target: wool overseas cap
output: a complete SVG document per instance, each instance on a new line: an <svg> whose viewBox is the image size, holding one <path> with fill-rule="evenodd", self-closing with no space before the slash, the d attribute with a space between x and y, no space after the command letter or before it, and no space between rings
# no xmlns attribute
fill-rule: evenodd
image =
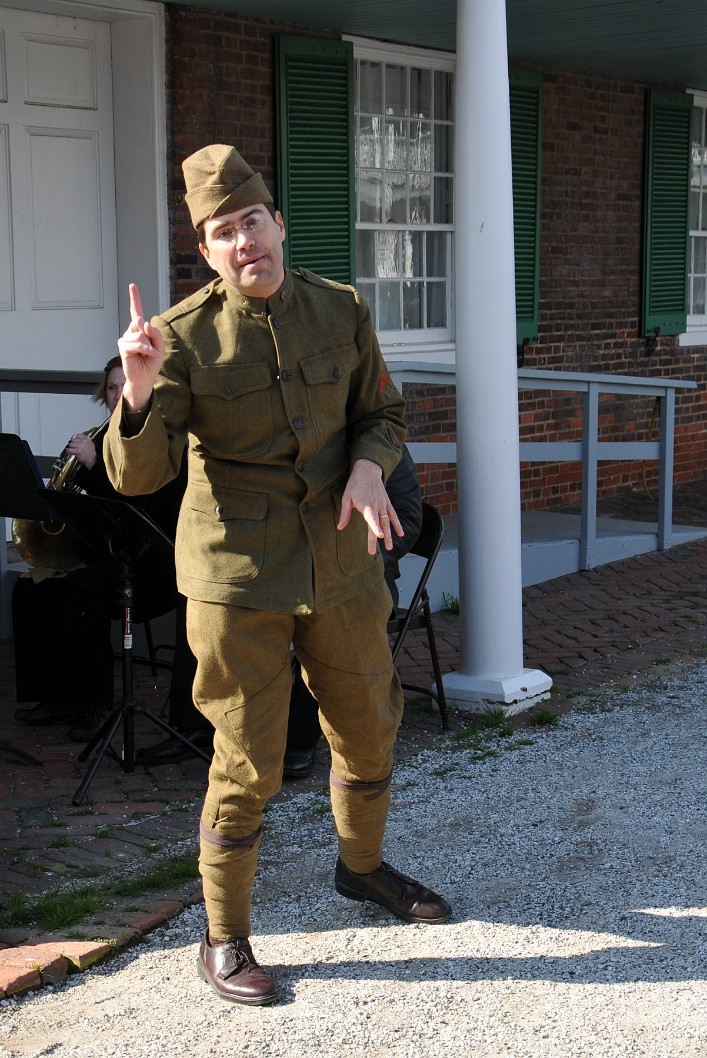
<svg viewBox="0 0 707 1058"><path fill-rule="evenodd" d="M187 193L185 198L195 230L207 219L233 212L249 206L274 202L260 174L254 172L232 145L214 144L201 149L185 159L182 165Z"/></svg>

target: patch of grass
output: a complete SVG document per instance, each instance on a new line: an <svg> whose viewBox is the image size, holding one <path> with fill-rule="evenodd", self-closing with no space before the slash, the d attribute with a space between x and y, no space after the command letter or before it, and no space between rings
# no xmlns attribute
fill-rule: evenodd
<svg viewBox="0 0 707 1058"><path fill-rule="evenodd" d="M109 838L115 835L118 831L118 827L114 825L105 825L99 827L96 832L96 836L100 838Z"/></svg>
<svg viewBox="0 0 707 1058"><path fill-rule="evenodd" d="M432 774L436 776L441 777L456 771L456 767L453 765L448 765L446 766L440 766L432 770Z"/></svg>
<svg viewBox="0 0 707 1058"><path fill-rule="evenodd" d="M95 887L90 886L82 889L66 892L53 891L35 896L24 894L15 894L9 897L0 904L0 926L5 928L32 925L43 931L65 930L87 915L106 908L108 903L103 895L99 893Z"/></svg>
<svg viewBox="0 0 707 1058"><path fill-rule="evenodd" d="M447 611L458 616L460 606L458 597L451 593L443 592L443 600Z"/></svg>
<svg viewBox="0 0 707 1058"><path fill-rule="evenodd" d="M560 720L560 715L548 708L544 707L537 707L533 712L530 721L533 725L540 727L549 727L556 726Z"/></svg>
<svg viewBox="0 0 707 1058"><path fill-rule="evenodd" d="M134 897L150 890L171 888L183 881L199 877L198 865L196 859L184 856L167 859L157 865L150 871L128 881L114 883L110 888L110 892L123 897Z"/></svg>
<svg viewBox="0 0 707 1058"><path fill-rule="evenodd" d="M672 658L662 657L660 658L656 658L654 662L655 665L660 665L662 666L671 664Z"/></svg>
<svg viewBox="0 0 707 1058"><path fill-rule="evenodd" d="M76 844L75 840L65 836L61 836L52 840L49 847L55 849L70 847Z"/></svg>
<svg viewBox="0 0 707 1058"><path fill-rule="evenodd" d="M472 758L474 762L479 762L491 758L500 756L500 751L492 748L485 749L476 751Z"/></svg>

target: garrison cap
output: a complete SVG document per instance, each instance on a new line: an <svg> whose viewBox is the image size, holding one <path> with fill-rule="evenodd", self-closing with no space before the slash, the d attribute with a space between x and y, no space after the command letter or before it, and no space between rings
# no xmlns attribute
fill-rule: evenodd
<svg viewBox="0 0 707 1058"><path fill-rule="evenodd" d="M185 159L182 165L187 193L185 197L193 225L196 230L205 220L239 210L248 206L272 203L272 198L260 174L254 172L232 145L212 144L201 149Z"/></svg>

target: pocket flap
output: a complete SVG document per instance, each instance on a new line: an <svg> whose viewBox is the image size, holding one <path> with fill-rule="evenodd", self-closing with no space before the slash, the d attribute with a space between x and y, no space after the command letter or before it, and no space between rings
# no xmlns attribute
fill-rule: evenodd
<svg viewBox="0 0 707 1058"><path fill-rule="evenodd" d="M320 353L302 360L301 365L304 378L307 384L315 385L327 382L336 383L345 378L356 368L359 359L358 348L354 343L346 346Z"/></svg>
<svg viewBox="0 0 707 1058"><path fill-rule="evenodd" d="M190 487L187 496L187 502L191 508L205 514L213 516L218 522L237 518L257 521L261 521L265 518L267 509L267 494L219 487L215 488L197 484Z"/></svg>

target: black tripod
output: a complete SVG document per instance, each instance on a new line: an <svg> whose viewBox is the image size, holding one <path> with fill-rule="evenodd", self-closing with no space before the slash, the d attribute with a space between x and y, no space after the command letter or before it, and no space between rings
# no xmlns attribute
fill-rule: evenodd
<svg viewBox="0 0 707 1058"><path fill-rule="evenodd" d="M98 748L85 776L72 799L72 804L80 805L103 758L107 755L118 762L127 773L135 770L134 720L136 715L144 716L168 734L176 738L209 764L211 757L159 716L147 708L142 700L134 696L133 681L132 627L135 597L134 580L135 564L149 548L173 549L172 542L147 515L125 502L81 494L40 490L50 508L66 521L92 551L107 551L118 567L120 576L118 600L122 610L122 696L99 730L79 754L79 760L86 761L94 748ZM121 723L123 730L123 748L121 756L117 754L110 743Z"/></svg>

